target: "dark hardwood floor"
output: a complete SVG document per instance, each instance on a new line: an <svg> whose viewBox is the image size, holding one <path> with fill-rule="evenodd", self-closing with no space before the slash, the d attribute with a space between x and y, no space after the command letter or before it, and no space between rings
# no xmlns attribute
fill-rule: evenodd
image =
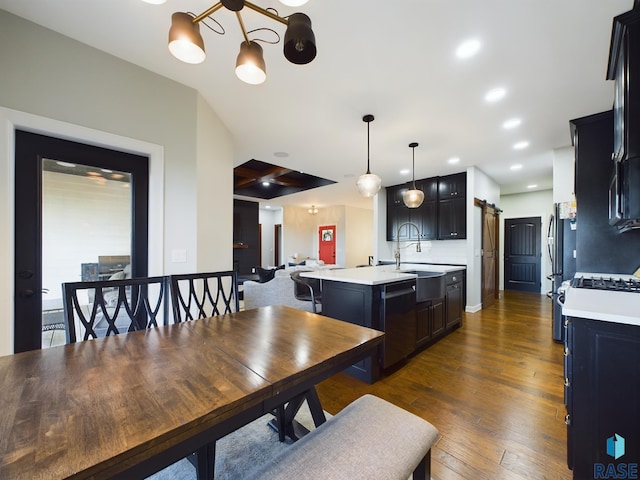
<svg viewBox="0 0 640 480"><path fill-rule="evenodd" d="M404 366L372 385L368 385L342 373L320 384L318 390L324 409L334 414L356 398L366 393L372 393L423 417L439 429L440 436L432 451L432 480L466 479L481 480L572 479L571 471L566 467L566 427L564 423L565 408L563 401L563 346L552 341L551 322L551 301L544 295L506 291L494 306L473 314L464 313L463 326L436 344L410 358Z"/></svg>

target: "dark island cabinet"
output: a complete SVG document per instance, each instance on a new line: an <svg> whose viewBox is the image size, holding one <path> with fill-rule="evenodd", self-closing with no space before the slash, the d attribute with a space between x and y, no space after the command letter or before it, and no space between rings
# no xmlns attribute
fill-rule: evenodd
<svg viewBox="0 0 640 480"><path fill-rule="evenodd" d="M567 445L568 465L573 471L574 479L601 478L638 478L622 476L593 476L597 469L607 472L612 464L615 472L622 465L640 464L640 326L571 317L566 320L564 369L565 401L567 412L565 419L567 426Z"/></svg>
<svg viewBox="0 0 640 480"><path fill-rule="evenodd" d="M445 332L445 298L440 298L416 304L416 349L431 343Z"/></svg>

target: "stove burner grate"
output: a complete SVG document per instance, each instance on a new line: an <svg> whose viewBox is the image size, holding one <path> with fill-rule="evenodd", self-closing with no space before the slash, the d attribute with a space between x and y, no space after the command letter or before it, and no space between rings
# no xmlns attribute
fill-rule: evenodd
<svg viewBox="0 0 640 480"><path fill-rule="evenodd" d="M575 277L571 283L571 287L576 288L582 288L614 291L640 293L640 280L632 279L625 280L620 278L608 277Z"/></svg>

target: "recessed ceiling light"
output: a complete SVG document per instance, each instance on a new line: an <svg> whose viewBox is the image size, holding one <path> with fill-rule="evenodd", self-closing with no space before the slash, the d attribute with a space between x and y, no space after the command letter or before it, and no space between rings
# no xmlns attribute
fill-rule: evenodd
<svg viewBox="0 0 640 480"><path fill-rule="evenodd" d="M456 50L456 57L463 59L469 58L475 55L479 50L481 46L480 40L475 39L470 39L460 44Z"/></svg>
<svg viewBox="0 0 640 480"><path fill-rule="evenodd" d="M282 158L286 158L290 155L286 152L278 151L279 152L275 152L274 155L276 157Z"/></svg>
<svg viewBox="0 0 640 480"><path fill-rule="evenodd" d="M537 187L537 184L532 184L527 186L528 189L532 189Z"/></svg>
<svg viewBox="0 0 640 480"><path fill-rule="evenodd" d="M514 171L522 169L522 165L520 164L515 164L510 167L511 170Z"/></svg>
<svg viewBox="0 0 640 480"><path fill-rule="evenodd" d="M77 165L72 163L61 161L56 161L56 163L57 165L69 168L75 168L76 166Z"/></svg>
<svg viewBox="0 0 640 480"><path fill-rule="evenodd" d="M407 175L412 172L411 171L410 169L402 169L401 171L400 169L400 174L403 175Z"/></svg>
<svg viewBox="0 0 640 480"><path fill-rule="evenodd" d="M526 148L529 146L529 142L527 141L520 141L513 145L513 148L517 150L521 150Z"/></svg>
<svg viewBox="0 0 640 480"><path fill-rule="evenodd" d="M102 172L107 173L113 173L113 171L109 169L103 169L105 168L101 169Z"/></svg>
<svg viewBox="0 0 640 480"><path fill-rule="evenodd" d="M460 159L459 157L453 157L447 160L449 161L446 161L450 164L455 164L459 163Z"/></svg>
<svg viewBox="0 0 640 480"><path fill-rule="evenodd" d="M267 209L271 209L271 206L270 205L266 205L265 208Z"/></svg>
<svg viewBox="0 0 640 480"><path fill-rule="evenodd" d="M143 0L144 2L152 4L156 4L157 5L162 4L166 2L166 0Z"/></svg>
<svg viewBox="0 0 640 480"><path fill-rule="evenodd" d="M271 184L270 183L265 181L266 182L262 182L262 185L266 187L267 187Z"/></svg>
<svg viewBox="0 0 640 480"><path fill-rule="evenodd" d="M495 102L501 100L506 95L506 91L504 88L500 87L499 88L495 88L487 92L485 96L485 100L488 102Z"/></svg>
<svg viewBox="0 0 640 480"><path fill-rule="evenodd" d="M505 129L512 129L517 127L521 124L521 120L518 118L513 118L504 122L502 126Z"/></svg>
<svg viewBox="0 0 640 480"><path fill-rule="evenodd" d="M280 0L281 3L288 6L295 7L304 5L309 0Z"/></svg>

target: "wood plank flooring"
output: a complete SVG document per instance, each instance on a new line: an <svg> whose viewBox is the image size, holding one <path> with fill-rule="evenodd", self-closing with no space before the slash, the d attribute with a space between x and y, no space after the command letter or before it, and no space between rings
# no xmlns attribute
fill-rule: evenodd
<svg viewBox="0 0 640 480"><path fill-rule="evenodd" d="M440 437L432 451L432 480L472 480L572 479L572 475L566 464L566 427L564 423L565 408L563 401L563 346L552 341L551 322L551 301L544 295L506 291L494 306L473 314L465 313L462 327L439 342L409 359L404 366L372 385L368 385L342 373L320 384L318 390L324 409L333 414L364 393L372 393L423 417L439 429Z"/></svg>

